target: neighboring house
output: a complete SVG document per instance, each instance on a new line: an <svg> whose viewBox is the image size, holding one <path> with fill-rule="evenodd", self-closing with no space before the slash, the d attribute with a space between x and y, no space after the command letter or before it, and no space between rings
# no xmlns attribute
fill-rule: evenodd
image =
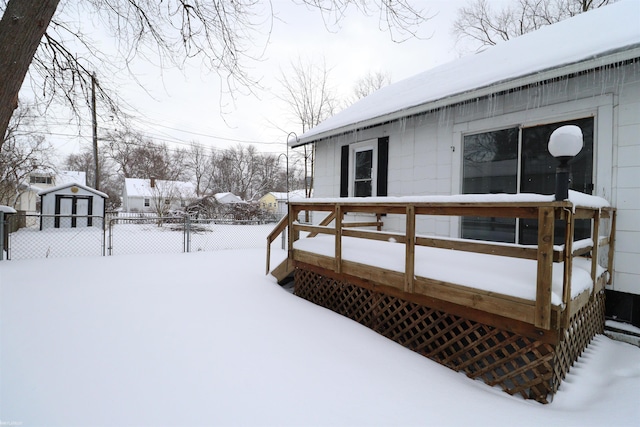
<svg viewBox="0 0 640 427"><path fill-rule="evenodd" d="M15 203L15 208L20 211L24 211L29 214L36 214L40 210L38 204L39 200L38 193L51 188L70 183L74 183L86 185L86 173L79 171L60 171L56 172L50 171L37 171L30 174L25 182L21 183L21 191Z"/></svg>
<svg viewBox="0 0 640 427"><path fill-rule="evenodd" d="M566 124L579 125L584 136L584 147L572 163L572 189L603 197L618 209L613 280L607 292L609 314L640 325L640 153L640 1L621 1L571 18L433 69L381 89L325 121L289 144L294 147L309 144L316 145L314 197L445 195L465 193L554 193L554 174L557 162L547 151L548 137L554 129ZM496 240L518 243L531 243L533 227L524 221L494 222L442 217L417 224L420 233L441 236ZM385 229L402 229L403 225L388 216L384 222ZM575 224L580 235L580 227L591 227L587 224Z"/></svg>
<svg viewBox="0 0 640 427"><path fill-rule="evenodd" d="M289 200L305 198L305 190L293 190L288 193L286 192L270 192L266 194L259 200L260 208L265 211L280 216L286 214L288 210L288 206L287 204Z"/></svg>
<svg viewBox="0 0 640 427"><path fill-rule="evenodd" d="M190 182L160 180L153 178L147 179L129 178L125 178L123 193L123 210L126 212L142 212L165 213L174 210L182 210L196 198L195 186Z"/></svg>
<svg viewBox="0 0 640 427"><path fill-rule="evenodd" d="M226 192L205 196L194 200L186 208L186 212L197 218L214 218L231 217L240 212L246 212L250 211L250 205L239 197L230 192Z"/></svg>
<svg viewBox="0 0 640 427"><path fill-rule="evenodd" d="M75 183L67 183L38 192L38 195L41 199L40 229L53 228L103 227L103 219L105 215L105 201L108 197L106 194L81 184Z"/></svg>
<svg viewBox="0 0 640 427"><path fill-rule="evenodd" d="M226 192L222 193L218 193L214 194L214 197L217 202L221 204L243 203L245 203L241 198L230 192Z"/></svg>

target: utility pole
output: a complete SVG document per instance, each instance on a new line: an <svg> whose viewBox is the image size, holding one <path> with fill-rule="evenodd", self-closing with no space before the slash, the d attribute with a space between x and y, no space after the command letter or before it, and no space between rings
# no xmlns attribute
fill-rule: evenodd
<svg viewBox="0 0 640 427"><path fill-rule="evenodd" d="M98 148L97 128L96 105L96 93L95 95L96 81L95 72L91 75L92 87L92 119L93 141L93 150L95 171L94 176L93 188L99 191L99 171Z"/></svg>

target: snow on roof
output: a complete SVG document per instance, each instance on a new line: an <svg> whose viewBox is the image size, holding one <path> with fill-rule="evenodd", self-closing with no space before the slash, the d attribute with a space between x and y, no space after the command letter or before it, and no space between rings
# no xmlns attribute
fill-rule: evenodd
<svg viewBox="0 0 640 427"><path fill-rule="evenodd" d="M218 193L214 194L214 197L217 202L222 203L240 203L244 201L238 196L230 192L224 192L222 193Z"/></svg>
<svg viewBox="0 0 640 427"><path fill-rule="evenodd" d="M163 180L155 179L155 188L161 193L168 195L178 194L180 197L187 198L192 198L196 196L195 186L190 182ZM125 185L126 195L129 197L153 197L155 194L151 186L151 179L125 178Z"/></svg>
<svg viewBox="0 0 640 427"><path fill-rule="evenodd" d="M272 194L276 200L296 199L305 198L305 190L293 190L288 193L286 192L271 192L268 194Z"/></svg>
<svg viewBox="0 0 640 427"><path fill-rule="evenodd" d="M18 212L13 208L9 206L4 205L0 205L0 212L14 214Z"/></svg>
<svg viewBox="0 0 640 427"><path fill-rule="evenodd" d="M57 191L70 187L75 186L83 189L87 191L91 192L104 198L108 198L110 197L106 194L97 190L82 184L75 182L70 182L63 184L59 185L39 191L37 194L40 196Z"/></svg>
<svg viewBox="0 0 640 427"><path fill-rule="evenodd" d="M324 121L294 141L288 142L293 147L335 135L411 115L504 90L625 60L640 57L640 0L625 0L584 13L492 47L480 53L467 56L382 88L357 102L350 107Z"/></svg>
<svg viewBox="0 0 640 427"><path fill-rule="evenodd" d="M57 185L72 183L76 183L86 185L86 172L82 171L68 171L62 170L64 171L59 171L56 175L55 181Z"/></svg>

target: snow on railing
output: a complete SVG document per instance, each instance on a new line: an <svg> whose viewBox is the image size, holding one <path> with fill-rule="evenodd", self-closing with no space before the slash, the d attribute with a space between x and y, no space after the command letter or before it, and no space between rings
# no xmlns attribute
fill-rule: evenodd
<svg viewBox="0 0 640 427"><path fill-rule="evenodd" d="M572 283L574 258L581 255L592 255L590 274L584 269L582 259L579 268L585 271L591 292L595 291L604 269L598 265L599 248L610 245L607 266L611 272L613 259L613 239L615 223L615 211L601 198L571 193L570 200L557 202L548 196L530 195L467 195L461 196L311 199L290 202L288 222L289 233L288 246L289 258L293 259L296 250L294 243L301 231L309 232L309 238L319 234L334 236L331 254L333 271L341 275L346 267L353 269L353 260L343 260L343 245L347 238L363 239L370 242L376 241L395 242L404 245L405 262L400 269L403 276L402 291L409 293L416 292L416 268L416 248L432 248L536 261L534 306L527 319L537 327L549 329L554 305L564 310L563 321L568 321L572 302L582 288L572 291ZM415 219L422 216L432 216L520 218L537 220L537 245L522 245L420 235ZM599 236L602 231L601 219L609 219L609 237L581 239L573 242L575 219L586 219L591 221L592 236ZM293 221L303 211L320 211L328 214L324 221L316 225L298 223ZM385 231L382 226L383 215L405 215L404 231ZM565 228L563 245L554 245L555 221L561 221ZM344 221L347 214L372 214L377 216L376 221ZM551 298L556 275L560 284L558 300ZM376 230L356 229L354 226L376 227ZM369 272L362 272L368 276L384 278L384 274L373 275ZM485 291L487 299L497 292L493 291ZM554 262L561 269L554 274ZM281 222L278 228L282 233L285 227ZM457 282L439 279L444 282L455 284Z"/></svg>

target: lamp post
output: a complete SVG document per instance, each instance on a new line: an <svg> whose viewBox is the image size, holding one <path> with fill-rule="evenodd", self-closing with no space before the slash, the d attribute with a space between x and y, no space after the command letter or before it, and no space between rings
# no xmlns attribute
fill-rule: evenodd
<svg viewBox="0 0 640 427"><path fill-rule="evenodd" d="M567 125L559 128L552 132L549 139L548 148L549 152L560 162L556 169L555 200L559 202L568 198L570 167L569 162L580 152L583 147L583 135L581 130L578 126L572 125Z"/></svg>
<svg viewBox="0 0 640 427"><path fill-rule="evenodd" d="M281 153L278 157L278 162L281 156L285 156L286 162L286 183L287 205L287 211L288 213L289 199L289 191L290 193L289 184L289 141L292 134L295 138L295 141L297 141L297 134L294 132L290 132L287 136L286 143L286 153ZM282 235L282 249L284 250L286 247L287 232L285 231Z"/></svg>
<svg viewBox="0 0 640 427"><path fill-rule="evenodd" d="M289 149L289 142L292 135L295 137L295 141L297 142L298 138L296 133L292 131L287 135L286 144L286 156L287 160L286 171L287 180L286 184L287 192L287 203L289 199L289 163L288 159Z"/></svg>

